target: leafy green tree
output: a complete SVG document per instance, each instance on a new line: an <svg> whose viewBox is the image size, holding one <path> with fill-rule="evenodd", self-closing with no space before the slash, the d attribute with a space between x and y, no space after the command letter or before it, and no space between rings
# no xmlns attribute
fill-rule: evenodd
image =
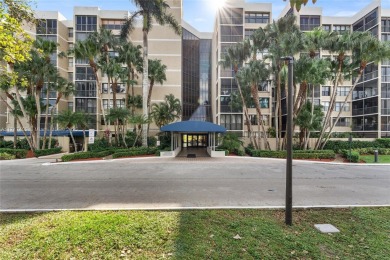
<svg viewBox="0 0 390 260"><path fill-rule="evenodd" d="M155 60L149 60L148 64L149 68L148 70L149 76L148 75L150 85L149 86L148 98L147 103L148 111L148 115L150 115L151 111L151 105L150 107L152 93L153 89L155 83L158 83L162 85L167 79L166 76L166 72L167 66L161 63L161 60L153 59ZM148 133L147 133L149 136L149 130L150 124L149 122L147 129Z"/></svg>
<svg viewBox="0 0 390 260"><path fill-rule="evenodd" d="M155 21L160 25L167 25L171 27L177 34L181 34L181 27L172 14L168 11L170 7L165 0L161 0L131 0L138 8L138 10L130 16L123 26L121 34L122 38L127 38L130 32L134 30L135 20L140 16L142 16L143 48L143 78L142 83L143 111L143 115L147 117L148 115L147 100L149 84L148 79L148 67L148 35L152 28ZM142 138L142 142L143 146L147 147L147 124L143 124L144 129Z"/></svg>
<svg viewBox="0 0 390 260"><path fill-rule="evenodd" d="M73 134L73 128L77 126L79 124L84 120L85 116L83 113L79 112L74 112L70 110L64 110L58 114L56 119L59 125L64 128L68 129L76 152L77 152L77 147Z"/></svg>
<svg viewBox="0 0 390 260"><path fill-rule="evenodd" d="M296 123L300 128L301 134L303 137L301 140L301 146L305 151L308 147L308 145L311 131L319 131L322 127L322 123L324 114L322 110L322 106L314 105L314 109L311 102L307 102L299 113L296 119Z"/></svg>
<svg viewBox="0 0 390 260"><path fill-rule="evenodd" d="M108 115L108 119L113 121L116 123L114 124L115 138L116 143L119 147L120 143L120 136L121 136L125 146L127 147L126 140L125 142L125 138L126 128L125 130L126 125L126 121L130 116L130 112L128 109L124 108L111 108ZM122 129L120 129L121 124L122 125Z"/></svg>
<svg viewBox="0 0 390 260"><path fill-rule="evenodd" d="M239 139L241 138L235 133L227 132L222 137L222 143L220 147L220 148L228 150L229 152L233 152L234 153L239 154L242 149L243 145L243 141Z"/></svg>
<svg viewBox="0 0 390 260"><path fill-rule="evenodd" d="M179 99L175 98L173 94L170 94L165 96L165 101L158 104L156 104L156 103L152 105L152 112L151 114L157 126L160 128L163 126L173 122L181 117L181 104Z"/></svg>

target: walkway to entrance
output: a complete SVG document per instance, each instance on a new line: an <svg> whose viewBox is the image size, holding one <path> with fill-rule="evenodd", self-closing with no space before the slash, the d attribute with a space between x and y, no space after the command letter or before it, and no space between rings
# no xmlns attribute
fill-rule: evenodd
<svg viewBox="0 0 390 260"><path fill-rule="evenodd" d="M207 150L206 148L196 147L189 147L187 148L183 148L177 157L195 158L202 157L210 157L207 152Z"/></svg>

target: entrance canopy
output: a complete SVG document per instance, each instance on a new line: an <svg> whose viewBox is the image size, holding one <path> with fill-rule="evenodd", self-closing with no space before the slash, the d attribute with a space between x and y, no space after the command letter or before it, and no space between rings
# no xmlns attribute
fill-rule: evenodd
<svg viewBox="0 0 390 260"><path fill-rule="evenodd" d="M200 121L182 121L180 122L176 122L162 127L160 131L167 132L172 132L191 133L225 133L227 129L219 125L208 122Z"/></svg>

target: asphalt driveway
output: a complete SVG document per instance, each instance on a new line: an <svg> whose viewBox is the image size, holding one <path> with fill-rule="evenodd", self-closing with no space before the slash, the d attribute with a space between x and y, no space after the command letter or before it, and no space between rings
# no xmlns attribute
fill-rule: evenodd
<svg viewBox="0 0 390 260"><path fill-rule="evenodd" d="M54 159L29 159L0 162L0 211L76 209L166 209L189 208L242 208L283 207L285 199L285 160L273 159L230 157L222 158L172 159L152 158L128 159L54 164ZM360 165L318 163L299 161L293 161L293 205L297 207L328 206L339 206L390 205L390 165Z"/></svg>

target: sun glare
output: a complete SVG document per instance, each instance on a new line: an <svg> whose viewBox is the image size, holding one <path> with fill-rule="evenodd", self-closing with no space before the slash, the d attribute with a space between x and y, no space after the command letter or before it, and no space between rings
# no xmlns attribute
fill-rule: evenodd
<svg viewBox="0 0 390 260"><path fill-rule="evenodd" d="M213 9L216 10L220 9L220 8L224 7L226 0L209 0L211 5L212 5Z"/></svg>

